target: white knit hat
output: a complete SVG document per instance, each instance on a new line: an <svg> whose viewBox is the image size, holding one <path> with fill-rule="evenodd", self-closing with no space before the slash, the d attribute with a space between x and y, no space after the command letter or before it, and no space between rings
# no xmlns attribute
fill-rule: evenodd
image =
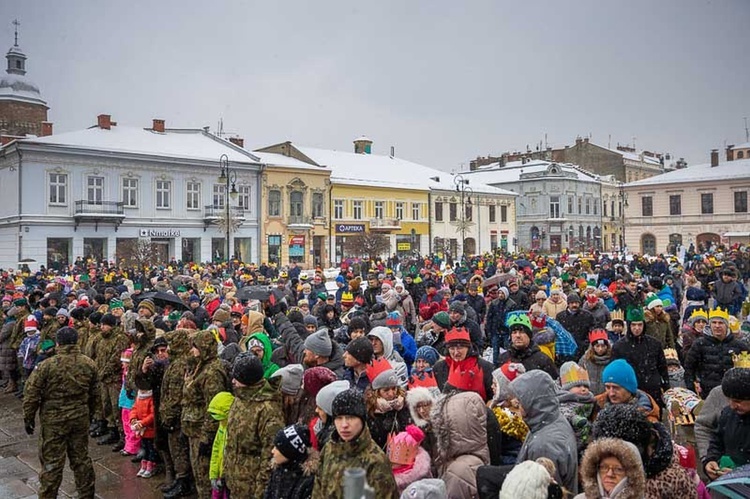
<svg viewBox="0 0 750 499"><path fill-rule="evenodd" d="M504 481L499 497L501 499L546 499L548 496L548 487L552 481L552 479L546 469L541 465L533 461L524 461L516 466L509 472Z"/></svg>

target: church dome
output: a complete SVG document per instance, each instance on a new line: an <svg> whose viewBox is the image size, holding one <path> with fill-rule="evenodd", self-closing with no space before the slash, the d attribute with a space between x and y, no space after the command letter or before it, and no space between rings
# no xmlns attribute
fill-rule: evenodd
<svg viewBox="0 0 750 499"><path fill-rule="evenodd" d="M26 56L17 44L10 48L6 55L7 63L6 75L0 75L0 101L7 101L9 100L43 105L46 106L46 101L43 100L38 86L25 76L26 71L25 68Z"/></svg>

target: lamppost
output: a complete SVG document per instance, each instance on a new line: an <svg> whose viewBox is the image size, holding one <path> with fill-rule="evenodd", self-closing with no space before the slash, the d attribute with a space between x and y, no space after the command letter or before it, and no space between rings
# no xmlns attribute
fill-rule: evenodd
<svg viewBox="0 0 750 499"><path fill-rule="evenodd" d="M627 194L624 189L624 183L621 182L619 185L619 193L620 223L621 227L620 238L620 251L624 253L625 249L625 210L628 206L628 201Z"/></svg>
<svg viewBox="0 0 750 499"><path fill-rule="evenodd" d="M224 183L225 187L225 213L226 219L225 223L226 233L226 248L225 259L228 264L231 254L230 249L230 238L232 226L231 219L230 199L236 199L238 195L236 187L237 175L236 171L229 168L229 160L227 154L222 154L219 160L221 171L218 179L220 183Z"/></svg>
<svg viewBox="0 0 750 499"><path fill-rule="evenodd" d="M473 223L468 215L467 211L472 208L472 203L471 196L473 195L473 191L468 185L470 181L462 176L464 175L458 174L454 176L455 191L460 194L461 214L457 222L458 227L461 234L461 238L462 256L466 254L465 245L466 236L465 238L466 231Z"/></svg>

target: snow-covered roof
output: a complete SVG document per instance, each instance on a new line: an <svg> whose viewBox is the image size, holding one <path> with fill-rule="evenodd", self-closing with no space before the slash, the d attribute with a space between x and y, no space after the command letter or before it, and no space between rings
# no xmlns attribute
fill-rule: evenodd
<svg viewBox="0 0 750 499"><path fill-rule="evenodd" d="M27 143L55 146L75 150L90 150L114 152L128 154L145 155L211 161L218 163L221 156L226 154L230 163L259 163L259 157L201 129L167 129L164 133L142 128L116 125L107 130L97 126L82 130L58 134L38 138L18 140L20 144Z"/></svg>
<svg viewBox="0 0 750 499"><path fill-rule="evenodd" d="M320 165L324 165L331 168L331 182L340 184L379 187L421 190L451 190L455 188L452 175L447 172L395 157L371 154L361 154L299 146L295 145L296 149ZM477 193L501 195L516 195L509 191L486 185L472 183L471 188Z"/></svg>
<svg viewBox="0 0 750 499"><path fill-rule="evenodd" d="M286 167L322 171L330 170L330 168L322 166L316 166L282 154L273 153L258 151L253 151L252 154L260 158L260 162L277 167Z"/></svg>
<svg viewBox="0 0 750 499"><path fill-rule="evenodd" d="M45 105L46 107L46 103L42 98L38 86L25 76L17 74L5 74L0 76L0 100L12 100Z"/></svg>
<svg viewBox="0 0 750 499"><path fill-rule="evenodd" d="M540 178L521 178L521 174L540 173L545 172L554 163L543 160L532 160L525 163L519 161L509 162L502 166L497 163L486 165L473 171L465 172L461 173L467 175L481 183L492 185L511 183L515 183L521 181L536 181ZM597 178L593 175L586 172L574 165L561 163L555 163L563 173L571 173L575 175L575 179L582 182L598 182Z"/></svg>
<svg viewBox="0 0 750 499"><path fill-rule="evenodd" d="M734 145L730 148L733 150L744 149L750 148L750 142L745 142L745 143Z"/></svg>
<svg viewBox="0 0 750 499"><path fill-rule="evenodd" d="M724 162L715 167L711 167L710 163L698 165L696 165L625 184L626 187L635 187L681 183L699 182L733 180L738 179L750 180L750 159L744 159L727 162Z"/></svg>

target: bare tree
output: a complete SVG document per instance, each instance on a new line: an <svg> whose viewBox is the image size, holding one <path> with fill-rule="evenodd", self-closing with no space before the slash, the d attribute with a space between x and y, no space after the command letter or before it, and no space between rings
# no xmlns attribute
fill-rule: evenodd
<svg viewBox="0 0 750 499"><path fill-rule="evenodd" d="M382 255L389 255L391 247L389 238L383 234L363 232L352 236L347 236L345 245L345 249L349 256L362 257L367 257L374 259Z"/></svg>
<svg viewBox="0 0 750 499"><path fill-rule="evenodd" d="M159 262L159 255L157 247L150 239L133 238L125 241L121 241L117 249L117 255L120 267L123 268L127 267L142 268L158 264L164 262Z"/></svg>

